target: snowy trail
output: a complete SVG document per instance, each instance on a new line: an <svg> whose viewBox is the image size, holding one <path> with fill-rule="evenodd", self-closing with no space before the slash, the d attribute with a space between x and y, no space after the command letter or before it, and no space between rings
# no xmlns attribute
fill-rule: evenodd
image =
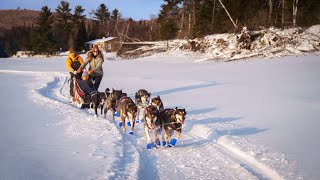
<svg viewBox="0 0 320 180"><path fill-rule="evenodd" d="M10 73L28 75L36 77L37 83L30 92L32 98L35 102L54 110L66 116L66 119L54 122L50 125L66 125L66 135L77 138L86 137L90 137L93 141L91 145L92 149L90 157L100 162L103 166L92 177L99 177L121 179L200 179L206 179L211 176L214 179L283 179L277 172L248 155L235 146L233 141L224 136L217 138L217 142L204 138L193 132L183 130L182 139L175 148L161 148L149 150L145 148L145 139L144 131L141 124L136 124L135 133L133 136L123 133L116 123L112 121L109 115L106 120L101 117L94 118L92 112L79 109L68 103L68 79L65 73L48 72L16 71L1 70L2 73ZM106 148L111 145L114 148ZM109 153L110 149L115 151ZM113 159L108 158L113 155Z"/></svg>

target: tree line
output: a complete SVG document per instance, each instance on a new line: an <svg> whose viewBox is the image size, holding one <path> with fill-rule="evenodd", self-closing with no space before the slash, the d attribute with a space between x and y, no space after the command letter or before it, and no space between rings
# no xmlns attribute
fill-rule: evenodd
<svg viewBox="0 0 320 180"><path fill-rule="evenodd" d="M202 37L211 34L232 32L238 32L245 26L252 30L256 30L273 26L280 28L297 27L295 26L306 27L320 23L320 5L319 0L297 1L299 0L188 0L164 0L158 15L152 15L149 20L145 20L135 21L130 18L122 18L118 9L111 10L104 4L100 4L96 10L92 10L88 19L84 14L85 9L81 6L77 6L72 10L69 3L62 0L53 13L47 6L42 7L41 11L33 26L29 27L25 26L13 26L11 30L6 32L0 42L0 57L9 56L19 50L32 51L36 54L51 54L61 51L66 51L69 47L73 47L79 51L86 49L85 42L93 39L105 37L118 37L120 41L144 41L167 40L177 38L182 38L186 39Z"/></svg>

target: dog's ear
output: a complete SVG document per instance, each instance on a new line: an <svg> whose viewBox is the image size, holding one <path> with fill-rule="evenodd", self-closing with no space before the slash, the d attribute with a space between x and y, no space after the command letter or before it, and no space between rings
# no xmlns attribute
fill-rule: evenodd
<svg viewBox="0 0 320 180"><path fill-rule="evenodd" d="M149 98L151 95L151 93L148 93Z"/></svg>
<svg viewBox="0 0 320 180"><path fill-rule="evenodd" d="M179 107L175 107L175 110L179 109L177 108Z"/></svg>
<svg viewBox="0 0 320 180"><path fill-rule="evenodd" d="M160 96L159 95L156 97L160 99Z"/></svg>
<svg viewBox="0 0 320 180"><path fill-rule="evenodd" d="M114 92L114 88L112 88L112 92Z"/></svg>

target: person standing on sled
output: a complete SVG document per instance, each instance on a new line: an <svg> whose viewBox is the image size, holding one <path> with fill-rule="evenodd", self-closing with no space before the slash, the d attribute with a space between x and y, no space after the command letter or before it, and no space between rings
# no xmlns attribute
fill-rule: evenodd
<svg viewBox="0 0 320 180"><path fill-rule="evenodd" d="M72 48L69 49L70 54L68 56L66 60L66 66L69 71L70 75L70 95L72 99L74 95L74 82L73 77L75 77L77 79L81 79L82 73L82 69L80 69L80 66L84 63L83 60L76 51Z"/></svg>
<svg viewBox="0 0 320 180"><path fill-rule="evenodd" d="M102 65L104 61L102 52L99 49L97 45L93 45L92 50L91 50L86 53L87 57L85 62L82 64L80 68L81 70L85 68L88 63L89 63L90 67L89 68L88 73L90 77L93 81L94 89L97 92L100 85L103 75L103 70Z"/></svg>

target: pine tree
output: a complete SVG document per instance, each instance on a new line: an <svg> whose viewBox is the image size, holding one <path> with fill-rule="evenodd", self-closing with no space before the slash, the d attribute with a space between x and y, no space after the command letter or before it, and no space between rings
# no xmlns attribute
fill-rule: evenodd
<svg viewBox="0 0 320 180"><path fill-rule="evenodd" d="M118 10L116 9L115 8L112 12L111 17L111 25L112 23L111 29L113 29L112 36L118 36L119 31L118 28L118 23L120 19L120 14Z"/></svg>
<svg viewBox="0 0 320 180"><path fill-rule="evenodd" d="M105 4L102 3L98 8L94 14L94 18L95 18L103 25L104 29L103 31L107 30L108 28L108 22L110 18L110 11L109 13L108 9Z"/></svg>
<svg viewBox="0 0 320 180"><path fill-rule="evenodd" d="M180 2L181 1L173 0L165 0L165 3L161 5L161 8L158 20L156 21L159 23L160 29L160 38L164 40L168 40L176 37L177 35L178 29L178 25L177 25L179 17L179 9L178 5Z"/></svg>
<svg viewBox="0 0 320 180"><path fill-rule="evenodd" d="M78 51L85 50L86 48L85 44L88 40L87 33L85 26L84 20L82 21L81 21L77 30L76 36L75 37L75 41L74 48Z"/></svg>
<svg viewBox="0 0 320 180"><path fill-rule="evenodd" d="M72 46L73 46L73 36L71 33L72 27L73 29L72 19L71 10L69 7L69 3L65 1L61 1L57 8L56 7L56 11L55 22L56 20L55 27L55 36L58 42L58 46L64 50L70 49L68 48Z"/></svg>
<svg viewBox="0 0 320 180"><path fill-rule="evenodd" d="M73 48L74 46L75 50L80 51L86 49L85 47L85 43L87 40L87 32L86 30L84 20L85 22L85 15L83 15L83 12L86 10L81 7L83 6L76 6L74 12L74 13L72 16L74 26L73 27L72 32L74 41Z"/></svg>
<svg viewBox="0 0 320 180"><path fill-rule="evenodd" d="M88 27L88 31L87 32L88 36L88 40L91 40L99 38L99 31L98 26L99 28L99 22L97 21L92 21Z"/></svg>
<svg viewBox="0 0 320 180"><path fill-rule="evenodd" d="M82 6L76 6L74 10L74 14L72 16L73 24L74 22L77 26L78 25L83 21L85 20L85 15L83 15L83 14L85 10L85 9L82 8Z"/></svg>
<svg viewBox="0 0 320 180"><path fill-rule="evenodd" d="M200 37L210 34L211 30L212 14L212 8L213 4L211 0L200 0L195 4L196 6L196 21L192 29L192 36L193 38Z"/></svg>
<svg viewBox="0 0 320 180"><path fill-rule="evenodd" d="M33 49L36 53L47 54L51 54L58 50L57 49L55 45L55 41L54 41L52 25L53 22L51 16L52 14L48 6L44 6L41 11L40 14L36 20L35 25L35 33L36 35L33 40Z"/></svg>

